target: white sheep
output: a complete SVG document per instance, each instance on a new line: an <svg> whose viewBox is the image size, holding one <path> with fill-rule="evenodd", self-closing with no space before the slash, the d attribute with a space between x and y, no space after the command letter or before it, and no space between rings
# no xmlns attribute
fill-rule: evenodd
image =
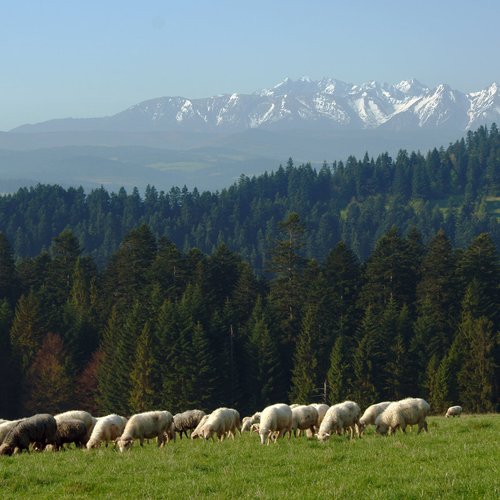
<svg viewBox="0 0 500 500"><path fill-rule="evenodd" d="M290 439L292 426L292 409L286 404L278 403L267 407L262 411L259 429L261 444L269 444L271 437L274 436L274 441L276 444L278 438L288 432Z"/></svg>
<svg viewBox="0 0 500 500"><path fill-rule="evenodd" d="M116 441L120 451L122 452L128 449L132 446L134 439L139 439L141 447L145 439L151 439L156 437L158 446L162 446L164 439L164 434L171 426L173 421L173 417L171 413L167 411L150 411L133 415L128 421L122 435Z"/></svg>
<svg viewBox="0 0 500 500"><path fill-rule="evenodd" d="M244 417L242 427L240 432L244 432L251 431L252 426L255 424L259 424L260 422L261 412L257 412L253 415L248 417Z"/></svg>
<svg viewBox="0 0 500 500"><path fill-rule="evenodd" d="M200 437L201 436L200 432L204 425L208 419L210 415L210 414L203 416L202 418L197 426L192 432L190 437L192 438L190 439L196 439Z"/></svg>
<svg viewBox="0 0 500 500"><path fill-rule="evenodd" d="M295 436L297 436L297 430L301 431L310 430L311 434L314 434L315 428L318 421L318 411L312 406L301 405L296 407L292 408L292 430Z"/></svg>
<svg viewBox="0 0 500 500"><path fill-rule="evenodd" d="M14 427L20 422L25 419L16 419L18 420L6 421L0 424L0 444L2 444L6 436L13 427Z"/></svg>
<svg viewBox="0 0 500 500"><path fill-rule="evenodd" d="M71 410L55 415L54 417L57 423L65 422L71 420L78 420L84 423L87 429L86 441L88 441L92 432L94 426L97 420L97 419L88 412L81 410Z"/></svg>
<svg viewBox="0 0 500 500"><path fill-rule="evenodd" d="M460 417L461 414L463 410L464 409L460 406L456 405L449 408L448 409L445 415L446 418L451 417Z"/></svg>
<svg viewBox="0 0 500 500"><path fill-rule="evenodd" d="M90 437L86 445L87 449L98 448L103 441L107 447L109 442L114 442L117 438L121 436L124 430L127 420L125 417L114 414L109 415L98 418Z"/></svg>
<svg viewBox="0 0 500 500"><path fill-rule="evenodd" d="M230 436L234 439L236 431L241 429L241 424L239 412L235 409L222 407L215 410L211 413L200 430L198 434L206 440L211 438L214 439L216 435L222 442L225 436Z"/></svg>
<svg viewBox="0 0 500 500"><path fill-rule="evenodd" d="M332 433L336 432L340 434L349 429L351 440L354 436L354 433L361 414L361 411L358 404L351 401L344 401L344 402L331 406L327 412L320 426L317 436L320 441L324 441L328 440Z"/></svg>
<svg viewBox="0 0 500 500"><path fill-rule="evenodd" d="M359 420L358 426L360 437L364 432L364 431L368 425L375 425L376 418L393 402L387 401L385 402L377 403L372 405L367 408Z"/></svg>
<svg viewBox="0 0 500 500"><path fill-rule="evenodd" d="M324 403L314 403L310 405L308 405L313 407L317 410L318 414L318 420L316 426L318 430L330 406Z"/></svg>
<svg viewBox="0 0 500 500"><path fill-rule="evenodd" d="M427 423L425 419L430 411L430 405L424 399L418 398L407 398L405 399L391 403L377 418L375 422L376 430L379 434L395 433L399 427L405 433L407 425L413 425L418 424L418 434L423 429L427 431Z"/></svg>

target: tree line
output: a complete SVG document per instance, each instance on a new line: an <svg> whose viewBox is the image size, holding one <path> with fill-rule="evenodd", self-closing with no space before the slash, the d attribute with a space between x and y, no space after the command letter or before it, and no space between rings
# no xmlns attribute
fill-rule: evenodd
<svg viewBox="0 0 500 500"><path fill-rule="evenodd" d="M500 243L498 216L500 205L500 135L495 124L488 128L482 127L445 148L431 150L425 154L401 150L394 159L383 153L375 159L365 155L362 160L351 156L344 162L325 163L318 171L307 164L295 166L292 159L275 171L250 178L243 175L230 187L219 192L202 192L175 187L164 193L149 185L142 197L137 188L128 193L124 188L113 194L102 188L85 193L83 189L43 185L21 189L13 194L0 196L0 228L10 240L15 256L34 257L50 248L52 240L66 228L71 229L84 253L102 269L130 230L143 224L148 225L157 238L166 237L184 254L196 247L206 254L212 254L221 243L239 254L260 274L268 267L269 243L277 236L280 222L291 212L297 212L307 229L303 249L305 257L323 261L334 246L343 240L363 262L374 250L376 241L394 225L405 235L413 227L417 228L426 244L441 227L454 247L467 247L481 232L488 232L499 249Z"/></svg>
<svg viewBox="0 0 500 500"><path fill-rule="evenodd" d="M49 249L36 256L16 259L7 236L0 232L0 416L7 417L42 411L55 412L77 407L99 414L111 413L128 414L159 407L175 412L195 407L208 410L221 405L235 407L245 414L277 401L312 402L352 399L364 406L383 400L394 400L411 395L426 397L436 413L455 403L474 413L499 409L500 268L498 251L489 233L480 233L463 249L455 249L444 230L438 230L426 244L416 227L403 236L394 226L379 237L373 250L363 264L345 242L335 244L322 262L305 256L308 229L298 214L291 211L278 225L276 237L270 242L265 274L258 274L242 256L220 243L209 256L194 247L185 253L166 237L157 238L151 228L144 224L130 230L102 269L91 256L84 255L76 235L67 228L54 238Z"/></svg>

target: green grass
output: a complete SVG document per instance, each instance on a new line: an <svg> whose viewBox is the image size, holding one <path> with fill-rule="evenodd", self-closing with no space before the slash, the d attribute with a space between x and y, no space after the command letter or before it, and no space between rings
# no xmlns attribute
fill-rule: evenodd
<svg viewBox="0 0 500 500"><path fill-rule="evenodd" d="M152 444L141 447L135 445L130 452L121 454L110 448L90 452L74 449L59 453L35 453L0 458L0 490L2 498L34 497L39 498L87 498L91 497L166 498L332 498L500 498L500 414L449 419L434 417L429 419L429 433L418 435L414 432L388 437L375 436L371 429L363 439L350 441L343 437L336 437L325 443L304 439L280 440L277 445L259 446L257 435L245 434L234 441L210 442L179 440L161 449Z"/></svg>

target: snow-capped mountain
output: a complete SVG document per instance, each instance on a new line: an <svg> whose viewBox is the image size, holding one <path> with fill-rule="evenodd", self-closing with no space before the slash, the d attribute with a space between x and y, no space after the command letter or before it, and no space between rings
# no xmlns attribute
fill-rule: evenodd
<svg viewBox="0 0 500 500"><path fill-rule="evenodd" d="M234 132L257 128L280 130L312 128L357 130L382 128L391 130L434 129L463 131L480 125L500 121L500 92L496 83L483 90L466 94L443 84L431 89L414 79L403 81L394 85L372 81L358 85L352 84L329 78L316 81L304 77L297 80L287 78L270 89L259 90L251 94L229 94L200 99L190 99L182 97L163 97L145 101L115 115L103 118L54 120L34 125L27 125L17 128L15 132L61 131L96 131L100 130L141 132L160 131Z"/></svg>

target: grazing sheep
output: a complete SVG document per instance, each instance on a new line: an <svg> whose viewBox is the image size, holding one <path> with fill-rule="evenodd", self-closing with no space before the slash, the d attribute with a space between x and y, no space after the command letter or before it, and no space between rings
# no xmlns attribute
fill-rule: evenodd
<svg viewBox="0 0 500 500"><path fill-rule="evenodd" d="M310 405L308 405L313 407L317 410L318 414L318 420L316 426L318 430L330 406L324 403L319 404L315 403Z"/></svg>
<svg viewBox="0 0 500 500"><path fill-rule="evenodd" d="M176 441L176 431L174 422L173 421L169 428L165 431L163 437L163 441L160 446L162 447L166 444L164 443L168 443L171 441Z"/></svg>
<svg viewBox="0 0 500 500"><path fill-rule="evenodd" d="M286 404L278 403L267 407L262 411L259 429L261 444L269 444L271 437L274 436L274 441L276 444L278 438L288 432L290 439L292 426L292 409Z"/></svg>
<svg viewBox="0 0 500 500"><path fill-rule="evenodd" d="M190 439L196 439L200 437L201 435L201 430L208 419L210 415L209 413L209 415L205 415L200 421L198 425L192 432L190 437L192 438Z"/></svg>
<svg viewBox="0 0 500 500"><path fill-rule="evenodd" d="M112 414L98 418L90 437L86 445L87 449L98 448L103 441L107 447L109 442L114 442L117 438L121 436L124 430L127 420L126 418L116 414Z"/></svg>
<svg viewBox="0 0 500 500"><path fill-rule="evenodd" d="M395 433L399 427L405 433L407 425L413 425L418 424L418 434L423 429L427 430L427 423L425 419L430 411L430 405L424 400L420 398L407 398L405 399L391 403L377 418L375 422L376 430L379 434Z"/></svg>
<svg viewBox="0 0 500 500"><path fill-rule="evenodd" d="M89 439L97 419L87 412L82 410L71 410L66 412L58 414L54 416L58 424L61 422L71 420L78 420L84 423L87 429L86 442Z"/></svg>
<svg viewBox="0 0 500 500"><path fill-rule="evenodd" d="M461 413L462 413L463 409L462 407L457 405L458 406L453 406L449 408L448 409L445 415L446 418L451 417L460 417Z"/></svg>
<svg viewBox="0 0 500 500"><path fill-rule="evenodd" d="M243 424L241 430L241 432L246 432L251 431L252 426L255 424L259 424L260 422L261 412L256 412L255 414L250 417L245 417L243 420Z"/></svg>
<svg viewBox="0 0 500 500"><path fill-rule="evenodd" d="M211 413L201 429L200 429L199 434L206 440L213 438L217 435L220 441L223 441L224 437L230 435L234 439L236 431L241 429L241 424L239 412L235 409L222 407L217 409Z"/></svg>
<svg viewBox="0 0 500 500"><path fill-rule="evenodd" d="M164 441L164 434L171 426L173 421L173 417L171 413L167 411L151 411L133 415L128 421L122 435L116 441L120 451L122 452L128 449L132 446L134 439L139 439L142 447L145 439L151 439L156 437L158 446L162 445Z"/></svg>
<svg viewBox="0 0 500 500"><path fill-rule="evenodd" d="M350 401L343 401L345 402L331 406L327 412L320 426L317 436L320 441L326 441L330 437L332 433L336 432L340 434L349 429L351 440L354 436L354 431L361 415L361 411L357 403Z"/></svg>
<svg viewBox="0 0 500 500"><path fill-rule="evenodd" d="M74 443L76 447L84 447L87 442L87 426L80 420L72 419L74 420L68 419L69 420L64 420L57 423L57 428L54 448L56 451L64 448L64 444L69 443Z"/></svg>
<svg viewBox="0 0 500 500"><path fill-rule="evenodd" d="M55 444L56 433L57 429L57 424L53 416L48 414L38 414L31 417L24 419L11 429L5 438L3 443L0 447L0 455L12 455L17 447L21 453L25 449L28 453L30 443L39 443L43 447L48 444Z"/></svg>
<svg viewBox="0 0 500 500"><path fill-rule="evenodd" d="M318 415L318 411L312 406L301 405L296 407L292 408L292 430L295 436L297 436L297 430L302 431L307 429L311 431L311 434L314 434L315 429L315 425L317 424L319 416Z"/></svg>
<svg viewBox="0 0 500 500"><path fill-rule="evenodd" d="M0 424L0 444L2 444L4 439L13 427L14 427L20 422L25 419L17 419L19 420L7 421L6 421Z"/></svg>
<svg viewBox="0 0 500 500"><path fill-rule="evenodd" d="M188 435L188 431L193 431L197 427L201 420L205 416L205 412L201 410L193 409L195 410L188 410L182 413L179 413L173 416L174 431L179 433L180 438L182 439L182 434L184 433L187 439Z"/></svg>
<svg viewBox="0 0 500 500"><path fill-rule="evenodd" d="M362 416L359 420L358 426L360 437L364 432L364 431L368 425L375 425L376 418L393 402L389 401L386 401L369 406L365 411Z"/></svg>

